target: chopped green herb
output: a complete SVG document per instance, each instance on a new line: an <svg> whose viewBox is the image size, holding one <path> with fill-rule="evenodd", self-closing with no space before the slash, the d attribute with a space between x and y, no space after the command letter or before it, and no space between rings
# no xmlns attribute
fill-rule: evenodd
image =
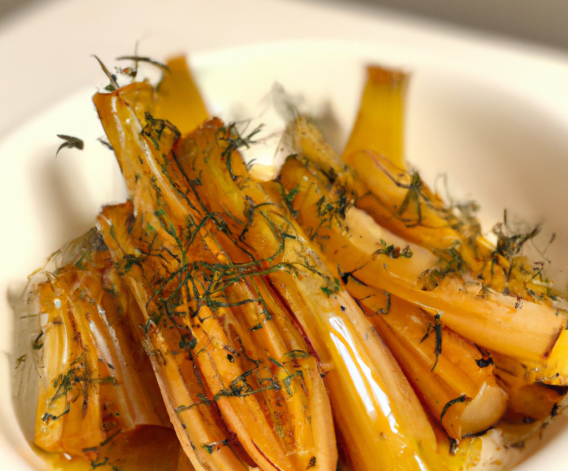
<svg viewBox="0 0 568 471"><path fill-rule="evenodd" d="M382 239L380 241L383 247L377 250L373 255L384 255L390 258L396 259L401 257L404 258L410 258L414 255L412 251L408 245L403 249L397 247L393 244L389 245Z"/></svg>
<svg viewBox="0 0 568 471"><path fill-rule="evenodd" d="M15 368L18 369L21 364L26 361L27 354L23 354L16 360L16 364Z"/></svg>
<svg viewBox="0 0 568 471"><path fill-rule="evenodd" d="M84 148L84 143L81 139L71 136L61 134L57 134L57 138L58 137L66 142L61 144L56 153L56 156L62 148L75 148L81 150L85 149Z"/></svg>
<svg viewBox="0 0 568 471"><path fill-rule="evenodd" d="M88 448L81 449L83 450L80 450L84 453L94 452L98 452L98 447L96 446Z"/></svg>
<svg viewBox="0 0 568 471"><path fill-rule="evenodd" d="M97 138L97 142L98 141L104 146L109 149L109 150L114 151L114 150L110 143L104 139L102 138Z"/></svg>
<svg viewBox="0 0 568 471"><path fill-rule="evenodd" d="M340 284L339 279L335 278L334 277L333 284L329 284L321 287L321 290L329 297L333 294L339 292L340 288Z"/></svg>
<svg viewBox="0 0 568 471"><path fill-rule="evenodd" d="M449 451L450 455L455 456L456 452L458 448L458 441L450 437L448 437L449 439Z"/></svg>
<svg viewBox="0 0 568 471"><path fill-rule="evenodd" d="M419 342L420 344L427 339L430 334L431 330L434 330L436 338L435 345L435 351L436 359L434 364L431 369L432 372L437 365L439 356L442 352L442 325L440 321L441 313L439 313L434 316L435 322L434 326L429 322L427 330L425 334Z"/></svg>
<svg viewBox="0 0 568 471"><path fill-rule="evenodd" d="M291 359L296 359L300 358L301 359L310 358L311 356L310 354L302 350L291 350L283 355Z"/></svg>
<svg viewBox="0 0 568 471"><path fill-rule="evenodd" d="M268 356L268 359L275 365L279 367L283 367L283 364L272 358L273 357Z"/></svg>
<svg viewBox="0 0 568 471"><path fill-rule="evenodd" d="M472 399L465 394L463 394L458 397L447 402L444 407L441 413L440 420L441 423L443 419L443 418L447 412L450 407L458 403L468 403L472 401Z"/></svg>
<svg viewBox="0 0 568 471"><path fill-rule="evenodd" d="M526 242L534 238L540 231L540 226L534 227L532 231L525 233L512 233L512 232L508 225L507 218L507 209L504 213L503 223L499 223L493 227L494 234L498 236L497 249L498 253L509 260L520 253L522 248Z"/></svg>
<svg viewBox="0 0 568 471"><path fill-rule="evenodd" d="M233 173L231 160L233 151L243 147L250 148L251 145L257 143L252 138L261 131L263 125L260 125L247 135L246 136L242 136L236 127L236 123L231 123L227 128L223 127L219 128L217 139L218 143L224 142L228 143L222 153L222 157L226 159L226 163L227 169L232 180L234 181L238 178Z"/></svg>
<svg viewBox="0 0 568 471"><path fill-rule="evenodd" d="M98 62L106 76L109 78L110 84L105 87L106 90L111 92L114 91L118 90L120 88L117 82L117 80L116 76L110 73L110 72L100 59L95 55L93 55L93 56Z"/></svg>
<svg viewBox="0 0 568 471"><path fill-rule="evenodd" d="M91 464L91 470L107 465L109 459L108 457L104 457L106 458L102 461L100 461L92 460L90 464Z"/></svg>
<svg viewBox="0 0 568 471"><path fill-rule="evenodd" d="M68 403L66 408L63 413L57 416L53 416L53 415L47 412L46 412L42 415L41 420L46 423L57 420L68 413L69 413L70 409L70 404Z"/></svg>
<svg viewBox="0 0 568 471"><path fill-rule="evenodd" d="M104 446L114 439L117 436L123 432L122 428L121 430L119 430L115 433L109 437L99 444L99 446Z"/></svg>
<svg viewBox="0 0 568 471"><path fill-rule="evenodd" d="M188 351L194 350L196 347L198 342L196 338L195 337L191 338L190 337L189 335L185 334L181 337L179 344L179 349L184 349Z"/></svg>
<svg viewBox="0 0 568 471"><path fill-rule="evenodd" d="M203 448L210 454L212 454L214 450L214 445L206 444L202 444L202 448Z"/></svg>
<svg viewBox="0 0 568 471"><path fill-rule="evenodd" d="M302 371L298 370L296 372L289 375L285 378L283 380L284 385L287 392L290 396L293 396L293 392L291 388L291 381L296 377L303 377L303 375Z"/></svg>
<svg viewBox="0 0 568 471"><path fill-rule="evenodd" d="M487 358L476 359L475 361L479 368L484 368L489 366L493 364L493 360L491 356L490 356Z"/></svg>
<svg viewBox="0 0 568 471"><path fill-rule="evenodd" d="M295 197L300 191L300 184L299 184L289 192L286 195L283 190L283 200L294 218L298 216L298 211L294 209L293 205L293 201Z"/></svg>
<svg viewBox="0 0 568 471"><path fill-rule="evenodd" d="M144 57L135 55L131 56L122 56L115 59L118 60L131 60L135 62L135 66L134 69L137 70L137 62L145 62L153 65L169 73L169 68L164 64L158 61L152 59L148 57Z"/></svg>
<svg viewBox="0 0 568 471"><path fill-rule="evenodd" d="M33 350L38 350L42 348L44 344L39 340L44 336L44 331L41 331L39 335L37 337L32 343L32 346Z"/></svg>

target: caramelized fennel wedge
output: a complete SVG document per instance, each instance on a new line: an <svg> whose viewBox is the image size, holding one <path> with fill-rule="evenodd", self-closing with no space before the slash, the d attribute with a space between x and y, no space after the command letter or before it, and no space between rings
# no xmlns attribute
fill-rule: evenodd
<svg viewBox="0 0 568 471"><path fill-rule="evenodd" d="M513 374L509 373L496 365L495 372L496 376L509 395L508 407L505 420L513 423L524 424L545 420L553 414L558 412L559 406L563 399L563 390L560 388L553 388L537 383L528 383L522 378L517 377Z"/></svg>
<svg viewBox="0 0 568 471"><path fill-rule="evenodd" d="M157 91L155 117L167 120L171 123L174 123L180 133L185 134L195 129L210 117L184 56L177 56L169 59L166 63L168 70L157 87Z"/></svg>
<svg viewBox="0 0 568 471"><path fill-rule="evenodd" d="M512 234L506 223L495 226L494 231L498 237L498 245L494 246L482 236L480 225L475 217L476 205L472 203L450 207L420 179L418 172L406 169L404 163L395 164L386 157L372 150L362 149L343 156L345 161L352 167L346 166L324 141L318 130L304 118L300 117L289 125L288 132L295 151L303 158L317 165L309 167L311 171L318 174L319 179L342 189L348 200L371 216L382 226L409 241L433 250L440 259L439 267L425 280L430 288L437 285L447 272L457 271L461 275L469 272L472 278L479 278L485 287L512 296L554 307L554 297L559 295L550 289L540 270L532 266L526 258L519 254L523 244L536 234L537 230L524 234Z"/></svg>
<svg viewBox="0 0 568 471"><path fill-rule="evenodd" d="M199 192L201 199L209 210L223 217L234 237L239 237L258 260L265 260L266 265L280 263L283 269L267 272L270 282L289 306L327 371L326 379L331 395L336 421L345 441L344 445L355 469L375 469L380 464L390 469L420 469L422 448L436 448L434 435L422 408L395 361L352 299L327 270L302 231L282 205L280 189L272 184L262 187L251 180L239 154L234 150L228 153L219 134L223 132L222 122L212 120L177 144L176 155L188 178L200 180ZM208 151L204 162L204 148Z"/></svg>
<svg viewBox="0 0 568 471"><path fill-rule="evenodd" d="M357 117L346 146L343 152L344 159L354 152L363 149L371 149L385 156L397 165L404 165L404 121L406 92L408 87L409 77L404 71L383 68L378 66L368 66L367 71L367 79L361 99Z"/></svg>
<svg viewBox="0 0 568 471"><path fill-rule="evenodd" d="M411 241L432 248L447 249L452 247L462 240L462 236L455 226L459 223L451 212L445 207L444 202L421 181L417 172L409 171L404 160L404 122L406 93L410 76L402 71L370 65L367 69L367 79L361 98L357 118L350 135L349 140L341 156L341 160L352 168L337 174L358 196L357 206L365 210L382 225ZM391 182L385 182L392 193L384 192L376 187L377 181L369 181L369 176L361 173L365 167L365 153L369 152L381 158L381 163L386 170L384 177L391 178ZM473 248L469 243L460 248L468 262L473 264L480 254L469 252L483 250L485 241L476 241L480 234L476 233L471 235ZM391 198L397 191L404 195L392 205ZM474 222L471 228L475 233L479 228L475 221L465 221L469 223ZM460 231L467 228L461 223ZM337 163L338 157L333 158ZM304 126L299 124L298 129Z"/></svg>
<svg viewBox="0 0 568 471"><path fill-rule="evenodd" d="M344 177L346 185L351 186L351 179L358 179L370 193L356 205L365 210L380 224L411 241L429 248L448 249L461 243L463 236L452 226L457 224L455 218L440 199L429 191L416 172L410 172L402 166L396 166L385 157L371 150L363 149L345 156L344 160L352 174ZM353 189L359 193L358 189Z"/></svg>
<svg viewBox="0 0 568 471"><path fill-rule="evenodd" d="M201 205L197 194L192 194L192 184L176 166L175 155L169 152L176 133L167 124L146 116L143 123L138 122L137 110L144 110L139 97L151 96L140 88L131 87L109 95L96 95L95 101L107 133L116 152L134 200L137 217L129 217L130 230L138 237L117 245L112 255L125 272L130 260L127 278L136 279L139 292L145 292L148 315L152 329L163 330L161 322L172 322L171 327L191 331L201 354L194 361L212 393L206 399L217 404L248 455L263 469L294 469L312 464L315 469L331 469L335 466L333 430L321 426L331 422L325 419L330 413L319 375L314 373L316 364L307 365L305 383L300 385L303 375L288 378L300 398L305 393L307 401L283 401L288 407L288 417L299 436L293 439L293 453L285 452L284 437L278 435L272 424L275 414L270 414L270 394L283 396L290 393L273 385L245 390L258 366L241 369L240 362L230 362L219 349L236 350L239 346L231 343L231 332L223 322L231 318L231 304L226 302L220 289L212 296L213 284L219 270L242 270L241 265L234 265L227 252L217 241L219 229L212 215ZM211 271L212 278L203 278L203 274L193 270L196 265ZM251 344L243 327L236 340ZM268 363L265 352L260 349L258 363ZM306 404L311 412L312 425L305 419ZM112 238L118 235L109 226L105 236ZM173 354L176 347L165 339L165 344ZM250 431L256 428L264 431L253 437ZM208 450L211 443L193 443ZM231 325L240 325L241 321L233 316ZM196 318L191 322L187 316L192 312Z"/></svg>
<svg viewBox="0 0 568 471"><path fill-rule="evenodd" d="M480 291L479 284L468 285L460 276L449 274L432 290L424 290L424 274L435 267L425 267L428 262L427 250L411 243L395 246L391 241L398 241L372 220L361 215L349 216L349 227L345 222L348 212L358 213L358 208L349 207L349 202L345 199L343 186L335 186L328 190L315 175L295 157L290 157L282 168L280 179L287 194L292 194L294 211L299 211L301 224L314 241L326 248L326 254L337 263L345 279L351 277L367 285L387 291L427 309L431 316L441 312L441 323L480 345L517 358L542 362L550 353L564 327L564 318L557 315L557 310L548 306L525 301L521 308L515 307L518 299L487 291ZM404 245L408 245L410 257L404 255Z"/></svg>
<svg viewBox="0 0 568 471"><path fill-rule="evenodd" d="M307 118L301 116L287 126L288 139L299 158L315 165L309 169L315 173L321 171L320 179L323 184L335 184L343 189L349 201L370 215L383 227L413 243L432 249L445 250L459 246L462 239L460 234L447 222L451 215L453 224L458 223L448 211L439 197L428 190L417 174L408 171L403 162L395 164L379 153L363 148L343 155L343 162L324 140L320 132ZM491 251L485 246L486 242L481 239L475 249L482 253L475 253L468 243L462 249L467 262L481 271L483 264L475 259L482 254L487 257ZM371 165L366 161L370 158L375 159L383 170L380 180L366 181L373 176L359 177ZM427 204L417 204L417 196L422 190L428 200Z"/></svg>
<svg viewBox="0 0 568 471"><path fill-rule="evenodd" d="M508 395L498 384L493 374L491 365L482 368L475 362L482 359L480 352L467 340L444 327L437 333L435 328L431 329L431 317L413 305L393 296L389 312L383 315L374 315L372 319L379 333L391 350L411 383L428 406L433 416L441 421L448 434L453 438L459 440L466 436L483 432L497 423L503 415L507 407ZM372 307L366 311L373 315ZM452 402L460 397L460 401Z"/></svg>
<svg viewBox="0 0 568 471"><path fill-rule="evenodd" d="M248 469L230 447L222 446L217 454L209 454L203 445L225 441L228 435L208 404L199 398L205 398L209 401L208 393L195 369L193 358L186 355L173 355L179 348L181 334L177 330L161 329L151 319L152 312L148 313L147 308L151 307L159 313L159 306L147 306L154 290L141 273L128 283L130 290L135 289L135 298L142 316L136 324L149 325L153 328L147 332L152 350L171 357L165 363L153 358L154 366L170 416L186 452L197 469ZM153 103L150 85L145 84L134 84L113 94L95 95L94 100L107 135L116 153L140 219L145 218L146 228L137 228L137 232L164 233L158 215L165 216L164 206L168 208L167 218L176 221L183 218L186 208L177 200L176 189L172 187L153 156L158 155L162 161L162 152L169 152L167 138L170 148L175 136L168 128L160 139L160 151L141 134L143 126L136 113L137 109L150 109ZM122 261L123 270L127 268L128 255L136 257L137 244L132 242L124 227L130 219L134 224L132 207L124 214L113 217L104 213L121 209L106 208L99 220L103 234L117 262ZM168 250L180 251L175 237L166 233ZM153 246L144 239L146 253L150 253ZM131 268L134 274L142 269L136 262ZM174 336L170 343L165 335ZM181 407L181 413L176 416L175 411ZM168 253L160 246L160 252ZM117 223L113 224L114 217Z"/></svg>
<svg viewBox="0 0 568 471"><path fill-rule="evenodd" d="M94 466L102 471L107 470L113 470L113 466L121 471L195 471L181 446L173 429L155 426L142 426L137 429L119 435L120 439L111 441L103 447L99 447L98 456L92 452L90 457L72 457L62 454L50 454L39 451L39 456L45 461L48 470L83 471L92 471Z"/></svg>
<svg viewBox="0 0 568 471"><path fill-rule="evenodd" d="M123 307L119 301L120 292L111 284L114 270L109 253L96 232L92 231L71 244L75 252L71 257L65 254L70 249L63 249L63 257L68 259L67 263L45 274L46 280L29 289L37 298L41 312L48 318L36 347L39 351L42 378L37 413L35 443L48 451L80 456L94 451L111 440L121 440L121 435L143 425L169 426L153 377L147 373L149 366L141 349L133 339L128 322L123 317ZM134 368L135 361L139 369Z"/></svg>
<svg viewBox="0 0 568 471"><path fill-rule="evenodd" d="M540 268L533 266L521 253L522 246L539 232L537 228L525 234L515 234L507 227L506 212L504 223L497 224L492 230L497 236L497 246L492 245L481 233L481 227L475 216L475 203L450 207L422 181L417 171L407 171L395 166L384 157L370 150L355 152L347 159L349 164L357 173L357 178L365 185L358 189L350 183L352 177L347 174L343 184L352 191L358 207L369 213L378 223L405 238L436 252L444 263L438 273L431 273L428 282L431 287L438 284L446 271L454 271L461 275L467 274L481 281L485 287L500 293L553 307L558 294L551 290ZM365 186L370 190L367 194L361 192Z"/></svg>
<svg viewBox="0 0 568 471"><path fill-rule="evenodd" d="M149 305L142 271L140 266L134 264L123 278L128 290L128 312L137 328L137 333L149 356L170 418L182 445L196 470L214 469L225 470L250 469L242 460L244 454L237 443L236 446L223 446L215 453L209 453L202 445L227 442L230 435L219 415L215 403L209 401L210 395L195 364L191 350L185 350L182 334L168 322L161 329L153 321L148 309L154 307ZM133 219L133 207L131 203L105 207L99 218L99 226L110 249L123 271L128 260L125 254L134 254L136 246L128 233L128 221Z"/></svg>
<svg viewBox="0 0 568 471"><path fill-rule="evenodd" d="M544 361L526 361L520 362L519 360L495 353L494 358L496 364L500 369L509 373L518 378L525 384L538 383L555 386L568 386L568 332L565 328L561 333L550 354Z"/></svg>

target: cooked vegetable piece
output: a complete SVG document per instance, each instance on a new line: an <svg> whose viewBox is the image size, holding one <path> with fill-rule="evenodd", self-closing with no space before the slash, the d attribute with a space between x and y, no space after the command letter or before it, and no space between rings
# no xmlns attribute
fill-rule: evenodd
<svg viewBox="0 0 568 471"><path fill-rule="evenodd" d="M300 116L287 127L295 151L322 170L328 183L343 187L350 202L370 215L383 227L411 242L435 250L447 251L452 248L461 249L462 258L479 271L484 266L476 257L489 257L490 249L484 239L472 246L478 239L479 225L470 218L464 217L460 219L445 207L443 201L426 187L417 173L408 172L404 164L395 165L387 158L375 152L363 149L350 153L346 165L324 140L319 130L305 117ZM372 190L364 179L359 177L358 170L365 171L366 162L374 157L384 171L380 181L372 182L378 186ZM469 235L464 247L460 247L461 236L458 228L464 233ZM351 161L356 162L358 167L351 167ZM374 194L377 188L381 189L380 195ZM428 199L426 205L420 198Z"/></svg>
<svg viewBox="0 0 568 471"><path fill-rule="evenodd" d="M75 454L80 454L83 448L96 446L105 439L102 418L102 404L100 398L100 384L91 380L99 377L98 360L91 354L86 353L82 343L78 345L74 338L90 337L83 312L77 312L65 297L60 300L58 295L66 293L57 285L50 284L44 285L40 293L41 304L45 313L51 312L46 327L48 334L42 347L54 354L46 359L45 366L47 373L40 383L39 405L36 420L35 444L48 451Z"/></svg>
<svg viewBox="0 0 568 471"><path fill-rule="evenodd" d="M482 236L480 226L474 215L475 209L472 204L457 205L453 208L447 207L441 199L430 191L416 172L409 172L396 167L383 157L370 151L362 151L351 155L350 163L370 190L370 194L358 201L357 206L366 211L381 225L410 240L433 250L443 262L437 272L431 274L429 282L433 287L449 272L456 272L462 275L469 272L472 277L480 279L486 287L503 294L552 306L556 293L550 289L550 285L542 273L542 266L530 264L527 258L520 255L523 244L535 236L539 229L523 234L510 233L506 223L497 225L493 230L499 238L495 248Z"/></svg>
<svg viewBox="0 0 568 471"><path fill-rule="evenodd" d="M247 469L247 465L241 461L247 456L240 449L238 442L228 447L230 435L221 418L215 403L194 360L194 351L197 345L193 340L192 330L178 329L178 323L166 317L161 321L155 305L151 304L144 285L145 272L154 273L150 270L143 270L143 262L128 264L133 259L127 255L136 256L137 249L152 253L148 246L136 245L132 242L143 236L133 215L133 206L130 202L126 204L105 207L99 219L99 225L111 252L119 265L120 271L128 270L123 278L128 290L128 310L133 322L138 328L138 334L149 355L161 389L170 418L184 449L197 470L207 469L201 462L214 469L226 470ZM225 442L228 446L223 446L215 453L209 453L202 445ZM134 240L128 232L129 226L138 237ZM162 248L157 253L168 252Z"/></svg>
<svg viewBox="0 0 568 471"><path fill-rule="evenodd" d="M242 462L241 453L223 445L217 453L210 453L202 445L225 441L229 436L215 409L209 406L211 396L202 381L200 372L195 367L193 354L174 355L180 348L182 334L175 328L159 328L159 318L160 306L150 305L150 298L154 289L145 282L141 268L142 262L138 260L137 249L151 255L154 250L150 238L160 235L162 239L156 249L162 257L174 248L179 254L179 248L174 236L167 234L163 229L159 218L164 211L158 204L172 204L168 217L176 219L175 209L178 213L184 211L175 194L176 189L170 186L166 176L159 171L153 155L169 151L166 139L172 144L176 133L170 128L164 127L155 134L150 124L148 130L149 136L141 135L146 110L153 106L153 95L151 86L144 84L134 84L111 95L96 95L94 99L107 135L116 153L129 189L135 200L139 219L132 219L133 207L106 207L99 219L102 232L115 258L121 262L128 275L125 280L133 296L130 310L134 313L138 312L136 325L142 325L141 340L149 345L152 352L160 352L160 357L151 356L153 363L170 417L186 452L197 470L209 467L220 470L237 469L247 469L247 465ZM128 227L135 228L142 236L146 230L149 234L135 245L127 231ZM165 280L163 267L156 275L156 281ZM145 261L159 263L161 259L158 255ZM167 199L162 203L162 187ZM155 143L162 150L158 153ZM140 227L143 220L146 227ZM191 332L186 332L191 340Z"/></svg>
<svg viewBox="0 0 568 471"><path fill-rule="evenodd" d="M455 439L459 440L466 436L483 432L497 423L506 410L508 395L498 384L492 373L491 365L482 368L475 362L483 358L474 345L445 327L441 327L438 334L436 326L432 328L431 317L424 313L419 308L396 297L392 297L390 310L387 315L373 316L373 323L393 353L411 383L428 406L434 417L439 418L450 436ZM365 308L370 315L374 314L373 309Z"/></svg>
<svg viewBox="0 0 568 471"><path fill-rule="evenodd" d="M263 325L261 311L245 312L242 317L234 316L231 308L259 301L252 298L230 301L247 282L240 280L254 274L255 263L234 263L217 240L222 233L214 215L205 211L185 174L177 168L175 154L170 154L171 144L177 136L176 130L168 123L144 114L142 124L139 120L144 104L136 98L152 96L139 84L110 95L96 95L95 101L110 140L116 152L136 206L136 216L128 216L131 234L123 232L120 243L110 240L118 237L109 208L101 219L101 226L112 253L136 298L145 320L147 334L155 349L158 341L163 355L173 355L178 343L167 338L185 329L195 342L197 353L191 360L209 389L200 394L207 398L205 406L214 404L220 408L223 417L248 455L264 469L296 469L310 465L315 469L334 469L335 444L328 401L315 361L275 361L285 366L284 370L272 369L268 353L276 355L284 348L260 344L256 349L253 338L265 335L256 331L264 328L276 340L275 324ZM210 466L209 456L227 448L227 437L205 443L190 436L185 448L195 465ZM184 412L191 409L196 400L182 405L177 401L170 409ZM293 432L292 441L289 433L278 432L278 417L283 417L282 426ZM235 251L245 253L226 237L222 241ZM185 421L188 436L199 424ZM170 389L179 381L172 377L164 380ZM241 358L228 359L227 353L242 352ZM246 324L253 315L262 323ZM171 392L165 390L167 404L172 401ZM290 336L285 329L279 333L285 338ZM279 386L279 376L286 387ZM285 395L297 396L290 401ZM273 408L286 405L282 411Z"/></svg>
<svg viewBox="0 0 568 471"><path fill-rule="evenodd" d="M40 457L44 460L48 470L89 471L96 469L114 471L118 470L123 471L195 471L181 446L174 430L159 426L141 426L135 430L123 433L104 445L84 453L83 457L74 456L70 459L66 454L50 454L39 452Z"/></svg>
<svg viewBox="0 0 568 471"><path fill-rule="evenodd" d="M442 312L441 323L478 344L514 357L542 362L550 353L564 327L564 318L552 307L525 301L519 306L517 298L485 290L479 281L464 282L465 269L456 271L452 266L433 288L428 279L448 267L445 259L427 268L425 249L399 238L380 226L357 208L350 207L352 203L351 196L346 187L338 181L329 192L319 174L312 174L296 157L290 157L282 169L281 180L288 194L292 194L294 211L301 210L303 215L302 224L316 242L333 248L326 249L339 266L343 274L349 273L365 283L426 307L431 315ZM305 195L297 201L298 189L311 193L309 203ZM404 250L407 245L412 257L404 257ZM389 253L389 247L398 253Z"/></svg>
<svg viewBox="0 0 568 471"><path fill-rule="evenodd" d="M208 112L184 56L177 56L170 59L165 63L169 70L164 73L163 79L157 87L157 101L155 117L167 120L175 125L182 134L186 134L196 128L209 118Z"/></svg>
<svg viewBox="0 0 568 471"><path fill-rule="evenodd" d="M370 65L367 69L367 80L361 99L357 119L341 159L356 172L361 172L365 166L366 153L369 152L379 157L385 169L384 178L390 178L392 182L386 182L388 190L376 194L375 181L369 186L366 175L352 174L348 169L342 171L346 186L353 186L350 190L357 194L358 206L365 210L383 226L412 241L430 248L449 249L461 240L461 234L455 231L458 222L452 211L448 211L441 199L424 185L417 173L408 170L403 156L405 102L409 76L402 71ZM299 118L295 126L299 132L311 127L303 118ZM327 154L325 158L333 160L335 166L339 166L339 156ZM396 204L391 204L393 196L388 191L402 193L402 198L396 198ZM481 234L472 234L473 243L477 244L476 238ZM312 128L312 135L317 136L319 132ZM309 160L314 157L304 150ZM474 233L479 228L474 223Z"/></svg>
<svg viewBox="0 0 568 471"><path fill-rule="evenodd" d="M40 313L47 315L47 321L34 347L39 351L43 365L37 414L35 443L46 450L82 456L85 449L96 447L114 437L143 425L169 426L156 384L140 346L134 342L119 299L120 293L112 283L114 269L108 252L96 232L92 230L65 250L71 253L70 261L55 272L46 274L47 279L36 287Z"/></svg>
<svg viewBox="0 0 568 471"><path fill-rule="evenodd" d="M553 410L558 410L559 405L562 400L564 392L562 388L553 388L537 383L528 383L522 378L520 378L498 367L495 370L495 374L509 395L509 400L507 413L505 417L506 421L521 423L530 423L548 418Z"/></svg>
<svg viewBox="0 0 568 471"><path fill-rule="evenodd" d="M310 244L303 232L283 206L280 190L270 183L263 187L251 180L240 155L231 145L234 139L220 121L212 120L177 144L175 153L189 180L200 179L199 194L208 210L221 216L232 234L240 238L255 259L263 261L263 266L281 266L279 270L266 270L268 278L294 314L327 372L326 379L330 390L335 419L353 468L358 470L375 469L380 466L390 469L422 469L422 451L436 448L434 435L424 413L413 392L393 358L353 300L341 286L339 281L325 268L317 254L318 250ZM388 398L389 405L387 409L383 397Z"/></svg>
<svg viewBox="0 0 568 471"><path fill-rule="evenodd" d="M544 362L522 361L494 352L493 353L495 363L500 369L508 372L523 381L524 384L538 383L556 386L568 386L568 332L563 330L549 357Z"/></svg>
<svg viewBox="0 0 568 471"><path fill-rule="evenodd" d="M460 250L461 235L457 229L460 222L436 194L429 191L416 172L408 171L391 163L387 158L370 150L361 150L351 154L346 159L347 165L356 172L356 178L364 184L370 194L358 206L368 212L379 224L416 243L426 247L441 250L447 250L455 246ZM477 236L474 231L472 238Z"/></svg>
<svg viewBox="0 0 568 471"><path fill-rule="evenodd" d="M404 161L404 127L405 99L409 78L407 74L399 70L388 69L378 66L368 66L367 71L367 80L360 103L359 111L348 142L343 153L344 158L348 156L353 152L365 149L370 149L385 156L396 165L402 165Z"/></svg>

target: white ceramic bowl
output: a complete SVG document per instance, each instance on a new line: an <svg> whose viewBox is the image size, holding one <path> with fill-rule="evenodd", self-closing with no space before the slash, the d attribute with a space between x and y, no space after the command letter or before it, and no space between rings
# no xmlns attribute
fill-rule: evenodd
<svg viewBox="0 0 568 471"><path fill-rule="evenodd" d="M562 250L568 241L568 186L565 182L568 171L568 60L541 58L531 52L503 51L493 54L487 44L469 44L468 48L453 47L449 35L438 49L413 41L280 41L191 56L198 80L213 111L222 115L232 113L237 103L253 108L277 80L292 94L302 94L313 107L329 106L338 122L337 142L344 142L354 117L364 77L363 66L370 61L405 68L413 74L409 98L407 159L421 171L424 178L431 185L439 174L448 174L450 193L457 198L474 198L482 205L481 217L488 231L501 217L504 207L523 221L545 223L542 244L553 231L558 237L547 253L554 278L564 287L567 280L568 253ZM80 89L45 110L27 118L24 124L8 133L0 146L0 199L4 216L0 236L0 292L5 293L38 267L56 248L90 228L102 204L123 200L125 193L113 155L95 140L103 134L90 100L94 88ZM0 357L0 468L21 471L38 464L23 437L11 402L10 378L16 362L12 352L17 323L3 294L0 298L0 349L8 354ZM518 470L533 471L539 467L568 469L562 457L568 442L568 429L555 433L545 449L521 465ZM56 159L57 133L80 136L87 144L83 152L64 149ZM105 80L101 73L94 82L102 84ZM26 383L16 387L26 389Z"/></svg>

